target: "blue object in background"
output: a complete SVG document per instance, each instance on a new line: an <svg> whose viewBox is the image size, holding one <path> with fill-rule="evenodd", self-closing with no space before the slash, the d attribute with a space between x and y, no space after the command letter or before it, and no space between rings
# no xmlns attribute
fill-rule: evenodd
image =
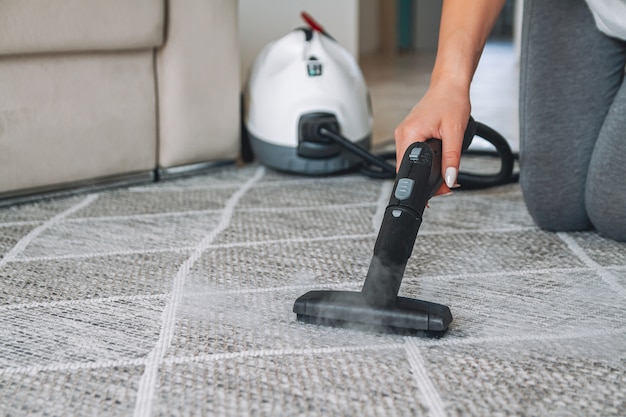
<svg viewBox="0 0 626 417"><path fill-rule="evenodd" d="M413 39L414 5L414 0L396 0L396 10L397 14L396 18L397 38L397 47L399 51L414 51Z"/></svg>

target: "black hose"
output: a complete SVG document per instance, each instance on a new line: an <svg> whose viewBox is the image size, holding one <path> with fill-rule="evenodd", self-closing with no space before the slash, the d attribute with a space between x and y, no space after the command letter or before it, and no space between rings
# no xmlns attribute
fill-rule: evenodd
<svg viewBox="0 0 626 417"><path fill-rule="evenodd" d="M481 189L518 181L519 176L513 172L516 157L512 152L507 140L495 130L480 122L476 122L470 117L470 123L475 123L475 136L481 137L494 146L501 161L500 171L496 174L475 174L463 172L458 173L458 182L463 190ZM383 155L376 155L355 144L340 134L322 125L318 131L319 135L332 140L367 162L361 167L360 172L371 177L381 179L392 179L396 177L396 171L395 166L387 161L395 159L395 153L390 153ZM464 152L471 153L466 150L473 137L470 132L464 141Z"/></svg>
<svg viewBox="0 0 626 417"><path fill-rule="evenodd" d="M395 166L389 163L384 159L355 144L341 135L333 131L322 126L319 129L319 134L336 142L373 166L380 168L380 171L375 171L370 168L364 168L363 173L367 175L371 174L372 177L384 179L395 178L396 174Z"/></svg>
<svg viewBox="0 0 626 417"><path fill-rule="evenodd" d="M459 172L458 181L462 188L468 190L486 188L509 183L516 181L517 177L513 175L513 171L515 158L507 141L499 132L480 122L476 122L476 131L475 135L484 139L495 147L501 161L500 171L496 174L475 174Z"/></svg>

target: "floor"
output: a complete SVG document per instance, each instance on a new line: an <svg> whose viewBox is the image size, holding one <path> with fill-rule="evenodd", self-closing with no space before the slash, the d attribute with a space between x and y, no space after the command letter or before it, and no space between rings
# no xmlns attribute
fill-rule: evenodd
<svg viewBox="0 0 626 417"><path fill-rule="evenodd" d="M528 215L517 184L432 199L402 282L401 295L450 305L455 320L443 339L406 337L301 324L292 311L294 299L312 289L359 290L363 282L393 183L354 174L319 178L285 175L252 163L244 167L228 166L206 175L0 209L0 416L274 416L626 416L626 247L591 233L548 233L537 229Z"/></svg>
<svg viewBox="0 0 626 417"><path fill-rule="evenodd" d="M374 144L380 145L389 141L393 136L393 131L427 90L434 59L434 52L423 51L418 53L389 56L373 55L362 56L360 60L361 67L369 87L372 98L374 117ZM506 137L514 151L519 150L518 115L518 61L513 43L509 42L488 42L475 75L471 90L472 114L475 119L489 125Z"/></svg>

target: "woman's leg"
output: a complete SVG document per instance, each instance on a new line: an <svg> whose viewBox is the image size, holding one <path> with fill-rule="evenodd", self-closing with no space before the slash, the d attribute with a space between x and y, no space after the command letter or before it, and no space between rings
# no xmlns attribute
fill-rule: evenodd
<svg viewBox="0 0 626 417"><path fill-rule="evenodd" d="M619 241L626 241L626 83L623 83L609 111L599 135L590 163L585 197L587 210L592 223L601 234ZM626 56L626 41L624 47L624 56Z"/></svg>
<svg viewBox="0 0 626 417"><path fill-rule="evenodd" d="M520 182L529 211L538 225L544 229L565 231L587 229L590 225L585 204L585 187L589 165L596 141L612 102L620 86L624 67L623 54L620 42L610 38L598 31L590 11L584 0L526 0L524 6L520 91Z"/></svg>

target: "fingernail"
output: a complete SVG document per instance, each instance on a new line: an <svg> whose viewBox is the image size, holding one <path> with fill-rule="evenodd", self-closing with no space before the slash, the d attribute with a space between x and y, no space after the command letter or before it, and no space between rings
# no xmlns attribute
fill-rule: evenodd
<svg viewBox="0 0 626 417"><path fill-rule="evenodd" d="M445 181L446 185L450 188L454 188L455 184L456 184L457 174L457 169L453 167L448 167L445 172Z"/></svg>
<svg viewBox="0 0 626 417"><path fill-rule="evenodd" d="M449 191L449 192L442 194L438 195L438 197L443 197L450 196L454 194L453 191Z"/></svg>

